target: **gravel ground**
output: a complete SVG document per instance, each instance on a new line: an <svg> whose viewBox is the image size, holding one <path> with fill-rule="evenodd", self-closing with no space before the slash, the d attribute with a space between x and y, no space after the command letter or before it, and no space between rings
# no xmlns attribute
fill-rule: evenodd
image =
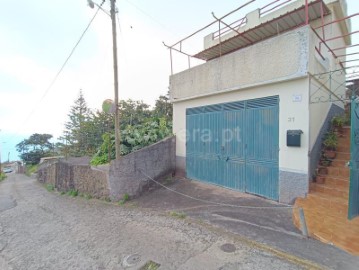
<svg viewBox="0 0 359 270"><path fill-rule="evenodd" d="M121 206L96 200L87 200L83 198L74 198L54 192L49 192L33 179L17 174L12 174L0 185L0 270L18 269L139 269L147 262L151 260L160 264L159 269L204 269L208 270L215 269L229 270L240 269L304 269L305 265L301 265L267 250L267 251L239 240L224 233L220 233L194 222L190 219L179 219L159 212L140 209L134 206ZM228 243L229 250L234 252L224 252L220 247Z"/></svg>

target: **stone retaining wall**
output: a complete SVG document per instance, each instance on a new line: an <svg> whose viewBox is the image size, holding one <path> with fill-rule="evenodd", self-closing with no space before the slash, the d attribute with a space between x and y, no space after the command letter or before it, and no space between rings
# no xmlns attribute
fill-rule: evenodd
<svg viewBox="0 0 359 270"><path fill-rule="evenodd" d="M96 167L90 166L85 158L59 159L44 162L40 165L37 174L38 182L54 185L59 191L78 190L79 193L89 194L97 198L109 198L114 201L119 201L125 193L132 197L140 195L145 187L149 184L149 179L143 174L145 174L157 180L167 175L174 173L175 169L175 137L173 136L157 143L122 157L121 159L112 161L110 165L104 165Z"/></svg>
<svg viewBox="0 0 359 270"><path fill-rule="evenodd" d="M67 191L72 189L76 190L80 193L89 194L97 198L104 198L109 197L108 180L108 172L94 168L89 165L76 165L60 159L61 160L53 161L48 163L46 162L40 166L37 173L37 177L39 182L50 184L54 185L59 191Z"/></svg>

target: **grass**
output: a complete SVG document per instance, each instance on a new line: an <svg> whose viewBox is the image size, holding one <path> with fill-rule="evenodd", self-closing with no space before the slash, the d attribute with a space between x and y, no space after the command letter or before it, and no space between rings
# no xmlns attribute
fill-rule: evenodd
<svg viewBox="0 0 359 270"><path fill-rule="evenodd" d="M90 194L84 194L84 198L87 200L88 200L92 199L92 195Z"/></svg>
<svg viewBox="0 0 359 270"><path fill-rule="evenodd" d="M2 181L7 177L6 174L1 172L0 175L0 183Z"/></svg>
<svg viewBox="0 0 359 270"><path fill-rule="evenodd" d="M180 219L184 219L186 218L186 214L183 212L170 211L169 214L170 216Z"/></svg>
<svg viewBox="0 0 359 270"><path fill-rule="evenodd" d="M36 165L28 165L27 164L26 169L25 172L26 170L26 175L29 176L30 176L37 171L38 167L37 163Z"/></svg>
<svg viewBox="0 0 359 270"><path fill-rule="evenodd" d="M128 201L130 200L130 196L126 193L122 196L124 197L118 202L119 205L123 205Z"/></svg>
<svg viewBox="0 0 359 270"><path fill-rule="evenodd" d="M50 192L54 191L55 190L55 186L51 184L47 184L46 187L46 189Z"/></svg>
<svg viewBox="0 0 359 270"><path fill-rule="evenodd" d="M155 270L159 269L160 265L160 264L157 263L152 261L148 261L144 266L139 269L140 270Z"/></svg>
<svg viewBox="0 0 359 270"><path fill-rule="evenodd" d="M163 181L163 185L169 185L173 183L174 179L172 176L167 176Z"/></svg>
<svg viewBox="0 0 359 270"><path fill-rule="evenodd" d="M66 194L69 196L75 197L78 196L78 191L74 189L70 189Z"/></svg>
<svg viewBox="0 0 359 270"><path fill-rule="evenodd" d="M63 195L67 193L65 191L61 191L60 194L61 195Z"/></svg>

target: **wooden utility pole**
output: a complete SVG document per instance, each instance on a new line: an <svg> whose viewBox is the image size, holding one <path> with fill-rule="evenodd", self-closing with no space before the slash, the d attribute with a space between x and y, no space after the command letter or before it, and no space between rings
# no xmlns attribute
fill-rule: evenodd
<svg viewBox="0 0 359 270"><path fill-rule="evenodd" d="M116 159L119 159L121 155L120 148L120 128L119 109L119 105L118 84L118 74L117 53L117 43L116 22L116 15L115 0L110 0L111 2L111 12L110 10L112 24L112 28L113 50L113 56L114 78L114 92L115 114L115 143Z"/></svg>

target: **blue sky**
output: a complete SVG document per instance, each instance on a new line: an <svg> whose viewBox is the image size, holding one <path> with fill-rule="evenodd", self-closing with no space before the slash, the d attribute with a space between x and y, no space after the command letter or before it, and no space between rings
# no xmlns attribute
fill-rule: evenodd
<svg viewBox="0 0 359 270"><path fill-rule="evenodd" d="M100 12L64 70L52 88L44 95L47 88L95 12L87 6L86 0L20 0L16 1L0 0L0 131L0 143L2 159L7 159L7 155L10 151L10 159L16 159L17 155L14 146L23 139L34 133L51 133L56 138L61 134L68 112L80 89L82 89L89 106L94 109L99 109L103 100L113 96L111 25L109 17L105 13ZM212 10L219 17L248 1L225 0L221 1L207 0L117 0L119 19L121 27L118 32L119 52L119 72L120 88L119 93L121 99L141 99L152 105L158 96L167 92L170 72L169 51L162 45L162 41L171 44L212 21ZM273 0L258 0L235 15L239 17ZM349 0L349 15L359 11L359 1ZM191 41L189 49L196 49L202 41L204 33ZM103 7L109 10L109 1L107 0ZM359 43L356 36L353 43ZM358 19L352 23L358 25Z"/></svg>

